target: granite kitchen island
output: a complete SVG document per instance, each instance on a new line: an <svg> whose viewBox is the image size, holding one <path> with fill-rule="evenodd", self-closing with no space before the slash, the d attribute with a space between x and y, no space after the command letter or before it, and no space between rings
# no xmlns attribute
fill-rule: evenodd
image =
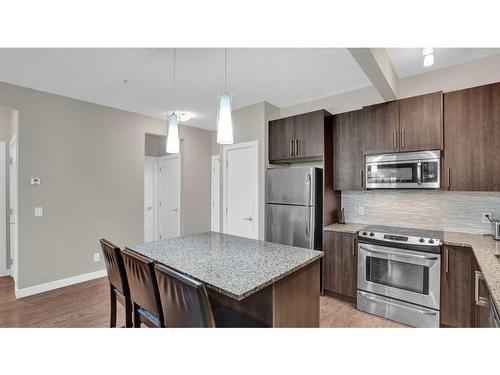
<svg viewBox="0 0 500 375"><path fill-rule="evenodd" d="M319 327L320 259L324 252L244 238L213 232L207 232L130 246L129 248L205 284L213 307L223 305L247 314L270 327Z"/></svg>

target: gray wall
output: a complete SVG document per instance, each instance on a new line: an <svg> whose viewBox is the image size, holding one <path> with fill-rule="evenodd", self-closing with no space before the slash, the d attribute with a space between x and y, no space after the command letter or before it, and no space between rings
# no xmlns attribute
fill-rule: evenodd
<svg viewBox="0 0 500 375"><path fill-rule="evenodd" d="M103 269L104 263L93 263L93 253L99 252L98 238L105 237L122 246L140 242L143 238L144 135L146 128L159 125L165 122L139 115L7 84L0 82L0 104L19 110L18 148L19 147L19 269L18 289L47 282ZM44 207L44 217L34 218L34 208L38 206ZM41 177L41 186L30 186L30 177Z"/></svg>
<svg viewBox="0 0 500 375"><path fill-rule="evenodd" d="M162 135L152 134L147 133L145 136L145 156L154 157L158 157L166 155L166 136Z"/></svg>

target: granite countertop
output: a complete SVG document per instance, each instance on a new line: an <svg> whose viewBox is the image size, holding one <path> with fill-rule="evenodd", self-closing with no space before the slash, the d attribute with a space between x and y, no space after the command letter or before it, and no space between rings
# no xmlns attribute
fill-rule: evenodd
<svg viewBox="0 0 500 375"><path fill-rule="evenodd" d="M202 233L134 245L129 248L153 259L177 271L192 277L204 283L207 287L237 300L241 300L322 257L324 252L239 237L215 232Z"/></svg>
<svg viewBox="0 0 500 375"><path fill-rule="evenodd" d="M500 241L495 241L491 236L487 236L480 234L473 234L448 231L443 231L443 241L445 245L451 245L467 247L471 248L477 260L494 301L499 308L500 306ZM369 225L365 224L333 224L324 228L324 230L348 233L355 233Z"/></svg>
<svg viewBox="0 0 500 375"><path fill-rule="evenodd" d="M350 233L354 234L358 231L367 226L367 224L354 224L348 223L344 224L337 223L330 225L323 228L324 230L329 231L339 232Z"/></svg>

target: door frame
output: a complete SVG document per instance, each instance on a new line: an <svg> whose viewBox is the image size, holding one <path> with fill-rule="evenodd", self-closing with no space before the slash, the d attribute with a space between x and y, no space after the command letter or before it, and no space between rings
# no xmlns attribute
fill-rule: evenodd
<svg viewBox="0 0 500 375"><path fill-rule="evenodd" d="M158 157L145 156L145 165L147 160L150 160L154 161L153 176L154 176L152 182L153 186L152 199L153 221L152 226L153 224L154 240L158 240L159 232L158 218L158 214L159 204L158 205L159 197L159 162ZM145 239L145 235L146 231L144 229L144 241Z"/></svg>
<svg viewBox="0 0 500 375"><path fill-rule="evenodd" d="M18 223L19 219L18 210L18 158L18 146L16 133L14 134L9 142L9 204L9 208L13 210L15 216L14 231L14 238L10 237L10 258L12 259L12 263L10 266L10 273L14 280L17 289L18 275ZM11 150L15 149L15 157L11 165ZM16 185L16 194L13 194L13 189L10 188L12 185ZM14 207L10 206L11 199L14 203ZM10 218L9 220L9 232L10 230Z"/></svg>
<svg viewBox="0 0 500 375"><path fill-rule="evenodd" d="M179 232L179 236L182 235L182 231L181 222L182 224L181 216L183 215L182 210L182 202L181 198L182 194L182 170L181 153L177 154L171 154L159 157L158 158L158 190L157 188L158 198L157 202L158 206L158 238L160 235L160 179L160 165L161 161L165 160L178 159L179 169L179 190L178 188L179 193L178 197L179 205L179 213L178 218Z"/></svg>
<svg viewBox="0 0 500 375"><path fill-rule="evenodd" d="M221 218L220 214L221 210L221 201L220 197L221 189L221 184L220 180L221 174L221 155L212 155L211 160L211 231L220 232L221 226L220 224ZM215 175L215 167L218 167L218 173L219 174Z"/></svg>
<svg viewBox="0 0 500 375"><path fill-rule="evenodd" d="M227 216L228 212L227 203L227 170L228 166L227 157L227 152L233 150L237 149L250 148L254 148L255 152L255 165L257 173L257 178L254 185L254 191L257 198L254 204L255 216L255 220L257 239L259 238L259 198L259 150L259 141L257 140L245 142L232 144L223 146L223 166L222 170L223 180L223 214L222 212L223 220L223 233L227 233L227 229L228 221Z"/></svg>
<svg viewBox="0 0 500 375"><path fill-rule="evenodd" d="M7 165L6 161L10 159L10 154L8 159L7 156L6 142L0 140L0 212L2 213L0 219L0 276L6 276L10 275L10 271L8 267L10 262L7 261L7 204L6 195ZM10 230L10 219L9 221L9 232Z"/></svg>

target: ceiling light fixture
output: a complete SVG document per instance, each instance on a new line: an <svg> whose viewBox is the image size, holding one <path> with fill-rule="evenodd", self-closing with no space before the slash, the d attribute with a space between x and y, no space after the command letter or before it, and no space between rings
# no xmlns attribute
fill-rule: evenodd
<svg viewBox="0 0 500 375"><path fill-rule="evenodd" d="M166 152L173 154L179 153L180 146L179 135L179 120L177 114L174 112L168 116L168 129L166 147ZM174 47L173 54L173 104L174 104L173 108L175 108L175 77L176 67L175 63L176 51Z"/></svg>
<svg viewBox="0 0 500 375"><path fill-rule="evenodd" d="M227 48L224 51L224 65L225 63L224 78L225 83L224 86L224 92L220 93L218 104L217 131L217 144L234 144L233 127L231 108L231 96L227 89Z"/></svg>
<svg viewBox="0 0 500 375"><path fill-rule="evenodd" d="M179 121L180 122L184 122L188 121L193 117L191 113L187 112L180 112L178 113L177 113Z"/></svg>
<svg viewBox="0 0 500 375"><path fill-rule="evenodd" d="M433 65L434 61L433 52L433 48L423 48L422 51L422 55L424 56L424 60L423 63L424 67L429 67Z"/></svg>

